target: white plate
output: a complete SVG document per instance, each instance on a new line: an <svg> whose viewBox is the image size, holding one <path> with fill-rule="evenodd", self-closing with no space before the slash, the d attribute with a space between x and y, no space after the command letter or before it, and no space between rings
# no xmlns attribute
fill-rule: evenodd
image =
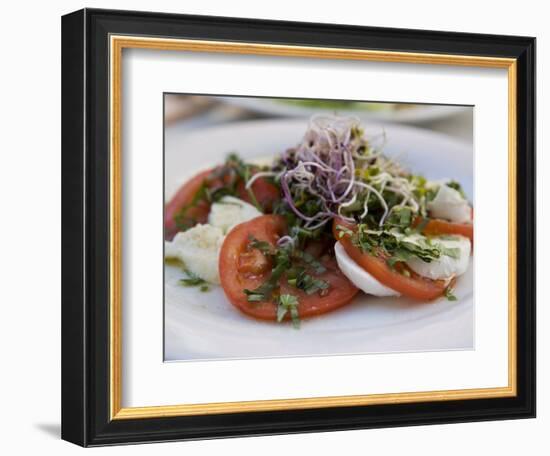
<svg viewBox="0 0 550 456"><path fill-rule="evenodd" d="M416 104L410 107L402 109L327 109L289 104L277 99L248 97L221 97L220 99L226 103L237 106L258 113L271 116L292 117L308 117L319 112L334 113L341 115L355 115L363 120L418 124L437 120L456 115L470 108L465 106L448 106L444 105ZM380 105L381 103L371 103Z"/></svg>
<svg viewBox="0 0 550 456"><path fill-rule="evenodd" d="M442 298L429 303L419 304L404 298L377 298L361 294L348 306L323 316L302 321L301 328L295 331L291 325L257 321L241 313L230 304L218 286L205 293L193 288L182 287L177 281L184 275L177 266L165 265L165 361L186 360L348 354L357 353L473 349L473 261L467 273L458 279L455 293L459 300L451 302ZM228 152L236 152L247 160L274 155L297 143L305 131L306 120L263 120L237 123L191 132L168 127L166 131L165 154L165 191L167 200L182 182L197 171L223 161ZM471 147L446 136L417 128L370 123L366 129L367 135L375 135L385 130L387 138L386 155L398 157L413 170L433 179L452 177L463 183L466 192L471 200L473 195L473 152Z"/></svg>

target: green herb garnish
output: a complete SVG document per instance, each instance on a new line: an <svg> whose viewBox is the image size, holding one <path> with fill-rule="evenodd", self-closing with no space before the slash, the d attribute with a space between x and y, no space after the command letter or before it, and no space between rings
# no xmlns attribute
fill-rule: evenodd
<svg viewBox="0 0 550 456"><path fill-rule="evenodd" d="M248 238L250 242L249 241L249 246L252 248L260 250L264 255L268 255L272 252L272 248L271 246L268 242L264 241L260 241L254 237L250 235Z"/></svg>
<svg viewBox="0 0 550 456"><path fill-rule="evenodd" d="M274 264L269 278L260 286L253 290L244 289L244 292L247 296L248 302L259 302L272 300L273 293L278 287L279 280L283 274L290 266L290 260L287 249L280 249L273 255L268 255L272 257Z"/></svg>
<svg viewBox="0 0 550 456"><path fill-rule="evenodd" d="M412 221L412 209L407 207L394 207L386 221L385 225L388 229L392 228L396 228L403 229L407 228L411 225Z"/></svg>
<svg viewBox="0 0 550 456"><path fill-rule="evenodd" d="M432 242L430 238L418 236L412 241L394 229L372 230L365 224L359 224L356 232L351 234L352 243L363 251L371 254L375 256L381 256L386 258L387 264L393 268L397 263L406 262L415 256L423 261L429 263L440 258L443 255L455 258L460 257L460 250L457 248L449 248L437 243ZM342 228L338 226L337 229Z"/></svg>
<svg viewBox="0 0 550 456"><path fill-rule="evenodd" d="M282 322L285 316L290 312L290 314L293 326L296 329L300 327L300 322L299 315L297 307L299 303L297 298L295 296L288 294L284 294L279 296L278 302L277 315L277 321Z"/></svg>
<svg viewBox="0 0 550 456"><path fill-rule="evenodd" d="M180 209L178 213L174 215L174 220L178 229L184 231L196 225L198 221L189 211L193 208L203 205L208 205L217 202L225 196L241 197L240 190L243 183L246 183L251 176L254 169L258 168L257 166L246 164L236 153L229 154L224 164L212 170L204 179L190 203ZM259 210L263 212L263 210L257 201L251 189L247 189L252 202Z"/></svg>
<svg viewBox="0 0 550 456"><path fill-rule="evenodd" d="M313 268L316 274L321 274L326 272L326 268L317 260L310 254L306 252L300 251L296 251L292 254L297 258L302 259L305 263Z"/></svg>
<svg viewBox="0 0 550 456"><path fill-rule="evenodd" d="M326 281L316 278L309 274L307 274L305 268L301 267L294 267L289 269L287 273L287 280L288 284L302 290L309 295L328 289L330 285Z"/></svg>
<svg viewBox="0 0 550 456"><path fill-rule="evenodd" d="M251 236L249 239L249 247L257 249L265 256L270 258L273 263L272 271L268 279L261 285L253 290L244 289L244 292L247 296L248 302L255 302L268 301L272 300L273 296L279 285L279 281L284 273L287 272L287 282L291 285L306 292L308 295L325 290L329 288L329 284L322 280L314 277L310 274L306 273L306 267L311 268L315 274L321 274L327 271L325 266L310 254L290 246L281 247L274 249L268 242L259 240Z"/></svg>
<svg viewBox="0 0 550 456"><path fill-rule="evenodd" d="M196 287L196 286L200 287L200 291L204 292L210 290L208 283L203 279L197 276L184 268L184 273L188 276L181 279L180 278L179 283L186 287Z"/></svg>
<svg viewBox="0 0 550 456"><path fill-rule="evenodd" d="M444 295L448 301L457 301L457 297L453 294L454 291L450 286L445 289Z"/></svg>
<svg viewBox="0 0 550 456"><path fill-rule="evenodd" d="M466 195L459 182L452 180L448 182L447 181L446 185L451 188L459 192L462 197L462 198L466 199Z"/></svg>

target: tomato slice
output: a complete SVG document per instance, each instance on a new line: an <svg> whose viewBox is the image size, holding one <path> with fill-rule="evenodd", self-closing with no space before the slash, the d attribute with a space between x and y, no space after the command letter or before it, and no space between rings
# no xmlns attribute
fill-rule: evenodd
<svg viewBox="0 0 550 456"><path fill-rule="evenodd" d="M165 239L171 240L177 232L181 230L182 226L191 227L199 223L206 223L210 209L210 204L204 200L197 201L196 204L186 210L184 215L178 225L177 217L183 208L192 204L197 194L203 185L207 185L209 188L222 187L227 184L228 177L224 178L217 177L214 172L221 168L214 168L200 172L184 184L182 186L166 206L164 216ZM251 197L250 192L246 190L245 184L241 179L237 184L237 193L239 198L250 203L257 203L262 207L265 212L271 211L274 202L280 198L278 188L267 180L262 178L257 178L253 183L251 189L256 201Z"/></svg>
<svg viewBox="0 0 550 456"><path fill-rule="evenodd" d="M340 219L335 219L333 225L333 232L335 237L342 245L349 256L366 271L384 285L400 293L405 296L418 300L427 301L435 299L443 295L446 289L452 282L441 280L434 280L420 276L405 265L401 264L392 269L386 262L386 258L382 255L378 256L368 253L363 252L353 244L349 234L340 237L340 231L336 229L337 224L355 232L356 226ZM404 270L407 270L407 275L403 274Z"/></svg>
<svg viewBox="0 0 550 456"><path fill-rule="evenodd" d="M178 231L180 231L176 218L181 209L191 204L195 196L200 189L204 182L211 173L213 169L208 169L197 174L183 185L165 207L164 217L165 239L171 240ZM185 214L185 218L189 220L190 225L201 223L206 223L210 209L210 205L205 201L199 201L197 205L188 209Z"/></svg>
<svg viewBox="0 0 550 456"><path fill-rule="evenodd" d="M226 237L220 251L219 268L222 287L229 301L242 312L257 319L268 320L277 320L277 304L271 301L257 302L249 302L244 290L252 290L263 284L270 276L272 268L272 262L256 249L250 249L250 236L260 241L264 241L274 246L279 238L287 233L287 226L284 217L277 215L265 215L236 226ZM322 296L318 293L308 295L303 291L289 285L284 274L279 281L279 294L290 294L296 296L299 302L297 309L300 318L318 315L334 310L349 303L359 290L342 274L333 258L326 256L320 260L327 270L323 273L314 276L328 283L329 287Z"/></svg>
<svg viewBox="0 0 550 456"><path fill-rule="evenodd" d="M472 211L472 223L457 223L451 222L441 219L428 219L426 224L422 230L422 233L428 235L460 235L469 238L473 244L473 209ZM413 226L417 226L425 220L423 217L416 217L413 223Z"/></svg>
<svg viewBox="0 0 550 456"><path fill-rule="evenodd" d="M270 213L273 208L274 203L281 198L279 189L267 180L263 178L257 178L252 184L251 189L257 203L263 208L264 212ZM239 198L252 204L255 203L252 198L249 191L246 190L244 182L240 182L237 187Z"/></svg>

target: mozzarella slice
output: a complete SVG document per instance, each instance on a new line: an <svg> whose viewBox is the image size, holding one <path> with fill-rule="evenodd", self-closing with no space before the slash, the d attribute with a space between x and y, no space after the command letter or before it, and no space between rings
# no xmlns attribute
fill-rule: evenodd
<svg viewBox="0 0 550 456"><path fill-rule="evenodd" d="M164 241L164 254L165 258L169 259L173 259L178 258L178 251L173 242L168 241Z"/></svg>
<svg viewBox="0 0 550 456"><path fill-rule="evenodd" d="M208 222L213 226L218 227L225 233L229 232L233 227L241 223L245 222L262 215L254 206L240 199L230 196L224 196L220 201L213 204L208 217Z"/></svg>
<svg viewBox="0 0 550 456"><path fill-rule="evenodd" d="M433 218L439 218L458 223L467 223L471 221L471 209L467 200L463 198L460 192L442 183L434 199L427 204L427 208Z"/></svg>
<svg viewBox="0 0 550 456"><path fill-rule="evenodd" d="M224 239L224 235L221 228L208 225L199 224L194 227L182 232L177 233L172 242L165 242L165 258L179 258L184 264L185 268L193 274L210 283L219 284L218 260L221 247Z"/></svg>
<svg viewBox="0 0 550 456"><path fill-rule="evenodd" d="M446 255L441 255L441 257L428 263L417 257L412 258L407 261L407 265L415 272L421 276L436 280L441 279L446 279L464 274L468 268L471 246L469 239L462 236L451 236L453 237L436 238L438 237L431 238L432 245L438 245L450 249L458 249L457 259ZM404 238L410 242L414 242L414 239Z"/></svg>
<svg viewBox="0 0 550 456"><path fill-rule="evenodd" d="M358 288L368 294L381 297L386 296L401 296L398 292L382 284L360 266L349 256L340 242L335 243L335 254L338 265L343 274Z"/></svg>

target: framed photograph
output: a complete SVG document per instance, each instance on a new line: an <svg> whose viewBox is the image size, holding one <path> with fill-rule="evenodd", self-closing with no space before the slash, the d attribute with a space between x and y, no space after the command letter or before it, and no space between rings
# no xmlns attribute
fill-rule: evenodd
<svg viewBox="0 0 550 456"><path fill-rule="evenodd" d="M62 17L62 175L63 181L62 438L83 446L535 417L535 38L86 9Z"/></svg>

